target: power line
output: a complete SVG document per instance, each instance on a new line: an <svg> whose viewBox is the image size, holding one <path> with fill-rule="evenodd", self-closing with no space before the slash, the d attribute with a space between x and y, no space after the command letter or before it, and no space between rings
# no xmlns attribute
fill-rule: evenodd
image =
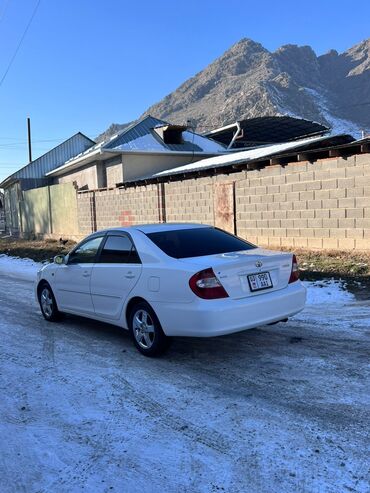
<svg viewBox="0 0 370 493"><path fill-rule="evenodd" d="M27 145L28 141L14 141L16 142L0 143L0 148L7 148L22 147L25 145ZM32 140L32 143L40 143L59 142L64 140L66 139L48 139L46 140Z"/></svg>
<svg viewBox="0 0 370 493"><path fill-rule="evenodd" d="M1 87L13 63L23 42L28 31L35 16L39 6L42 0L38 0L36 5L35 6L31 16L22 35L14 53L0 81L0 87Z"/></svg>
<svg viewBox="0 0 370 493"><path fill-rule="evenodd" d="M3 7L1 12L0 13L0 24L1 24L4 18L8 8L10 1L11 0L6 0L4 7Z"/></svg>

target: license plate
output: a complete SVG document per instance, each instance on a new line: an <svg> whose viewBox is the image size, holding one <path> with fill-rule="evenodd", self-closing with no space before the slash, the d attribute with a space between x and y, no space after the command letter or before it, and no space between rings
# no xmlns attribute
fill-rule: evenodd
<svg viewBox="0 0 370 493"><path fill-rule="evenodd" d="M255 291L266 289L273 287L270 275L268 272L262 272L264 273L260 273L249 275L247 276L249 284L250 290L254 292Z"/></svg>

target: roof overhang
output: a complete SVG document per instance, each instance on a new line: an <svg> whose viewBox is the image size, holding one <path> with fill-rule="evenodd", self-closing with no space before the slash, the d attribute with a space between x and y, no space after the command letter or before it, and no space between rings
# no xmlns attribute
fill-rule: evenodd
<svg viewBox="0 0 370 493"><path fill-rule="evenodd" d="M93 162L102 160L107 159L113 154L120 154L120 152L115 152L103 150L100 148L92 152L80 155L76 158L66 162L66 163L59 167L45 174L46 177L54 176L58 176L70 171L77 169Z"/></svg>
<svg viewBox="0 0 370 493"><path fill-rule="evenodd" d="M225 152L206 152L178 151L167 150L165 151L155 151L147 150L149 151L140 150L136 151L134 150L108 151L110 152L119 153L125 155L149 155L172 156L176 155L185 156L212 156L223 155L229 153L225 148Z"/></svg>
<svg viewBox="0 0 370 493"><path fill-rule="evenodd" d="M183 151L165 151L123 150L105 149L99 148L92 152L80 156L49 172L45 175L46 177L59 176L97 161L104 161L118 155L147 155L153 156L157 155L162 156L172 156L177 155L182 156L212 157L216 155L222 155L227 152L212 153Z"/></svg>
<svg viewBox="0 0 370 493"><path fill-rule="evenodd" d="M5 189L12 185L13 184L18 180L12 176L11 176L7 178L0 183L0 189Z"/></svg>

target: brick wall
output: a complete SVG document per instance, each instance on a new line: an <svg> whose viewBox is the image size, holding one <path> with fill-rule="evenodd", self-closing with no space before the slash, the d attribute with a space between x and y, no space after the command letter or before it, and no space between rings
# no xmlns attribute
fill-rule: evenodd
<svg viewBox="0 0 370 493"><path fill-rule="evenodd" d="M320 161L291 163L284 166L276 165L249 171L169 182L164 185L152 185L121 189L105 190L78 194L80 233L84 235L94 230L114 226L153 222L158 222L164 219L168 222L199 222L218 225L222 213L215 190L220 183L231 184L234 192L234 211L231 217L221 218L227 229L236 231L238 235L261 245L317 248L370 250L370 153L343 158L331 158Z"/></svg>

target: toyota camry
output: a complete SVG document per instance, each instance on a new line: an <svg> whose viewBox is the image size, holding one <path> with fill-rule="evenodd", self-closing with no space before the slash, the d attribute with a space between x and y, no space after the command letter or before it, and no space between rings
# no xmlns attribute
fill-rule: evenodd
<svg viewBox="0 0 370 493"><path fill-rule="evenodd" d="M267 250L258 247L249 242L215 227L198 224L180 224L168 223L115 228L97 232L80 242L67 256L59 255L54 258L54 262L42 267L37 276L36 295L44 318L49 321L57 321L62 313L74 314L113 324L130 331L135 345L146 356L158 355L166 349L171 336L211 337L228 334L282 321L302 310L306 300L306 290L300 281L297 261L294 254Z"/></svg>

